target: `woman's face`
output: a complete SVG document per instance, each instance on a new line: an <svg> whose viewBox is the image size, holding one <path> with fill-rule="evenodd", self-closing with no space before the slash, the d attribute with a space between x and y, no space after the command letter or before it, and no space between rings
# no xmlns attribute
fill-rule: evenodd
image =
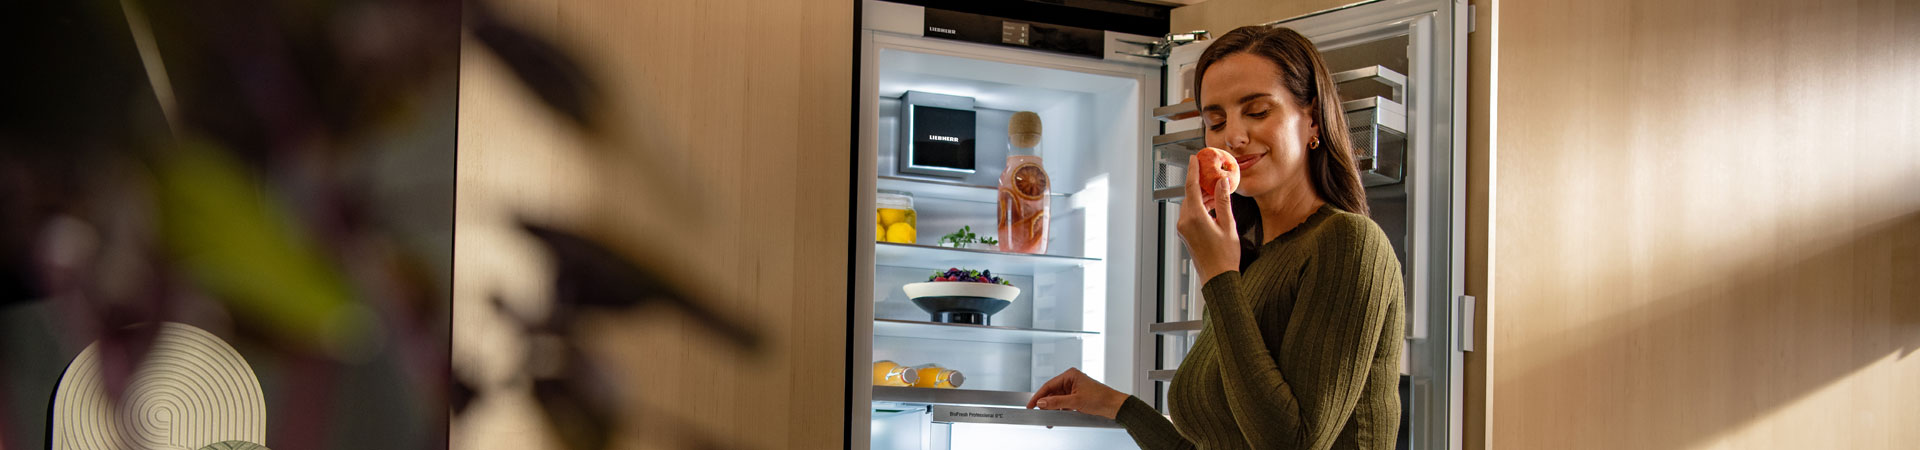
<svg viewBox="0 0 1920 450"><path fill-rule="evenodd" d="M1302 108L1281 83L1278 67L1267 59L1251 53L1239 53L1224 58L1208 67L1202 78L1202 97L1199 101L1207 145L1227 150L1235 156L1240 166L1242 181L1235 192L1243 196L1260 197L1290 183L1306 183L1307 145L1318 131L1309 111Z"/></svg>

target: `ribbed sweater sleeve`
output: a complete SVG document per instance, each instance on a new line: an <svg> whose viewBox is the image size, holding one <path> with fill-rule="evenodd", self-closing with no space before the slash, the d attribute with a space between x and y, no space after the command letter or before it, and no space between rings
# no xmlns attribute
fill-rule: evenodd
<svg viewBox="0 0 1920 450"><path fill-rule="evenodd" d="M1193 449L1194 445L1182 437L1174 426L1166 417L1159 414L1153 407L1137 397L1129 396L1117 414L1116 419L1143 450L1186 450Z"/></svg>
<svg viewBox="0 0 1920 450"><path fill-rule="evenodd" d="M1390 306L1399 299L1398 263L1390 248L1370 241L1370 224L1342 223L1366 218L1345 215L1332 218L1329 239L1323 239L1301 274L1297 299L1279 350L1290 355L1297 365L1282 368L1266 346L1249 300L1241 286L1281 283L1284 270L1227 271L1203 285L1208 327L1218 337L1218 359L1230 414L1252 448L1330 449L1362 396L1372 359Z"/></svg>

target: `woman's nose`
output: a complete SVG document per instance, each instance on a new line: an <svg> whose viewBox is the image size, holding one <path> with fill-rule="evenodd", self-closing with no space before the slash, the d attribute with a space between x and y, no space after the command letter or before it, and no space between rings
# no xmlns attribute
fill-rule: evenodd
<svg viewBox="0 0 1920 450"><path fill-rule="evenodd" d="M1248 143L1248 139L1243 127L1236 120L1226 119L1220 131L1213 133L1212 138L1218 142L1208 144L1221 148L1229 150L1236 150L1244 146Z"/></svg>

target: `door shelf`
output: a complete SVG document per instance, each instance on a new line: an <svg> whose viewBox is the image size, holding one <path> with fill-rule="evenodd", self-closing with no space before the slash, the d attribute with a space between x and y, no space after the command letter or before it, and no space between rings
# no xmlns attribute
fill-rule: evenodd
<svg viewBox="0 0 1920 450"><path fill-rule="evenodd" d="M1382 97L1370 97L1342 103L1348 123L1348 133L1358 152L1356 161L1364 186L1372 187L1400 183L1403 179L1403 169L1407 136L1407 119L1404 105Z"/></svg>
<svg viewBox="0 0 1920 450"><path fill-rule="evenodd" d="M1041 343L1076 339L1097 335L1097 332L957 324L889 319L874 319L873 331L875 336L958 341L1024 344Z"/></svg>
<svg viewBox="0 0 1920 450"><path fill-rule="evenodd" d="M1173 150L1182 150L1186 152L1178 156L1183 157L1194 153L1206 147L1204 129L1196 129L1157 135L1152 138L1152 148L1157 151L1166 152Z"/></svg>
<svg viewBox="0 0 1920 450"><path fill-rule="evenodd" d="M997 203L998 186L969 184L956 182L892 176L879 176L876 185L877 189L909 192L918 197L936 198L950 200L984 203ZM1054 192L1050 195L1056 199L1067 198L1071 194Z"/></svg>
<svg viewBox="0 0 1920 450"><path fill-rule="evenodd" d="M1150 112L1154 118L1164 122L1172 122L1185 119L1198 117L1198 110L1193 101L1187 101L1155 108Z"/></svg>
<svg viewBox="0 0 1920 450"><path fill-rule="evenodd" d="M1370 81L1378 84L1394 93L1394 97L1398 98L1407 84L1406 76L1383 66L1376 65L1332 74L1330 76L1337 85L1363 81ZM1195 101L1187 101L1153 108L1150 113L1153 118L1163 122L1172 122L1197 117L1199 113Z"/></svg>
<svg viewBox="0 0 1920 450"><path fill-rule="evenodd" d="M994 251L930 246L924 245L877 242L875 249L875 264L882 266L921 268L932 270L944 270L950 268L964 268L974 270L991 270L997 273L1017 275L1035 275L1082 267L1102 261L1096 258L1057 255L1010 253Z"/></svg>
<svg viewBox="0 0 1920 450"><path fill-rule="evenodd" d="M1149 325L1150 332L1157 334L1177 334L1194 333L1200 331L1203 327L1205 323L1201 320L1192 320L1188 321L1170 322L1153 323Z"/></svg>
<svg viewBox="0 0 1920 450"><path fill-rule="evenodd" d="M1404 92L1408 80L1406 76L1383 66L1377 65L1331 74L1331 78L1338 85L1348 85L1344 89L1367 88L1363 86L1353 86L1348 84L1358 84L1363 81L1369 81L1378 85L1375 89L1383 88L1391 92L1393 98L1398 99L1403 98Z"/></svg>
<svg viewBox="0 0 1920 450"><path fill-rule="evenodd" d="M940 404L949 405L968 405L1025 407L1027 401L1031 399L1032 393L1026 392L962 389L925 388L893 386L872 386L872 398L875 403L885 402L897 404L928 405Z"/></svg>

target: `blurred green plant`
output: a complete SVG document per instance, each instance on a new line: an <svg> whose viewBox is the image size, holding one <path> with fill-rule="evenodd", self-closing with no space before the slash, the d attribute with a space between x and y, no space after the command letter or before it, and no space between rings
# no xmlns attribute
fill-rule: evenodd
<svg viewBox="0 0 1920 450"><path fill-rule="evenodd" d="M212 296L234 310L235 315L286 334L292 341L311 344L333 356L352 361L365 353L375 326L370 313L353 299L346 279L296 224L263 195L268 190L227 156L204 142L181 142L153 165L163 241L176 263Z"/></svg>

